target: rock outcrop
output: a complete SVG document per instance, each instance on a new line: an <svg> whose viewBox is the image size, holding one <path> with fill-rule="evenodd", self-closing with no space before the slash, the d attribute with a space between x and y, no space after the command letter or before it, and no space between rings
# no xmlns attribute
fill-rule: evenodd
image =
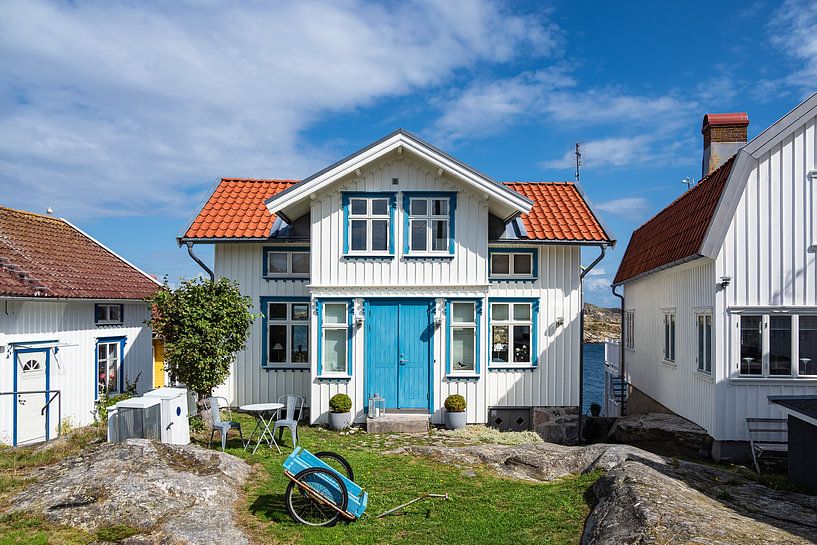
<svg viewBox="0 0 817 545"><path fill-rule="evenodd" d="M631 446L599 444L582 447L571 447L543 443L519 446L478 445L465 447L423 446L404 447L393 452L418 455L457 465L488 465L504 476L529 480L549 481L599 469L606 472L593 487L593 503L582 539L582 545L661 544L678 544L695 543L713 545L809 544L817 542L817 497L773 490L745 477L737 472L710 466L665 458Z"/></svg>
<svg viewBox="0 0 817 545"><path fill-rule="evenodd" d="M248 545L248 540L233 521L233 508L238 492L251 469L242 459L194 446L170 446L139 439L130 439L123 443L96 445L75 456L43 469L47 476L14 498L11 510L40 514L52 523L71 526L93 532L115 525L128 525L140 533L122 542L145 544L197 544L228 543L232 545Z"/></svg>
<svg viewBox="0 0 817 545"><path fill-rule="evenodd" d="M712 440L706 430L695 424L677 415L661 413L647 413L649 414L631 415L618 418L609 433L608 439L618 443L624 443L634 445L649 446L651 450L661 452L668 455L673 455L679 452L688 452L695 455L699 451L710 452Z"/></svg>

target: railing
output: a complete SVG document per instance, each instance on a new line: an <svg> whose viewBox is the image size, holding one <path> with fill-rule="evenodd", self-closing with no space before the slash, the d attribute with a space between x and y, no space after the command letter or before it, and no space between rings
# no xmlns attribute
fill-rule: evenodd
<svg viewBox="0 0 817 545"><path fill-rule="evenodd" d="M604 399L605 403L604 411L606 416L621 416L625 405L628 387L626 382L620 375L620 367L621 345L619 342L611 342L609 341L605 343L605 375L604 379L605 391Z"/></svg>
<svg viewBox="0 0 817 545"><path fill-rule="evenodd" d="M57 401L58 412L57 425L57 439L61 436L62 411L61 410L61 390L27 390L25 391L20 391L0 392L0 396L8 395L13 396L32 394L52 394L41 410L41 415L45 415L52 402L56 399ZM48 436L50 430L46 429L46 436Z"/></svg>

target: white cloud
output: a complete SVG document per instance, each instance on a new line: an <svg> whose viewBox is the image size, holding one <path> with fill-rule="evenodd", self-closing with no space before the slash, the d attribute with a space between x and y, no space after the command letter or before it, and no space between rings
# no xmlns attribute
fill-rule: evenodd
<svg viewBox="0 0 817 545"><path fill-rule="evenodd" d="M644 217L649 210L649 203L645 198L639 197L624 197L595 204L595 209L611 214L636 220Z"/></svg>
<svg viewBox="0 0 817 545"><path fill-rule="evenodd" d="M645 161L649 159L646 152L654 137L650 136L643 135L634 137L616 137L598 140L593 140L582 143L582 166L599 166L603 165L618 166L624 166ZM569 168L575 165L575 159L574 150L568 150L561 158L544 161L540 165L545 168Z"/></svg>
<svg viewBox="0 0 817 545"><path fill-rule="evenodd" d="M326 150L309 149L299 134L325 112L351 111L379 99L410 94L418 90L445 87L459 72L476 70L485 63L504 63L522 55L548 55L559 41L557 29L537 18L514 16L490 0L451 3L420 0L383 4L350 0L345 2L243 3L51 3L23 1L4 3L0 27L0 133L14 136L0 139L0 194L18 204L40 209L52 204L60 214L79 216L153 212L186 215L192 207L187 192L219 176L302 176L329 160Z"/></svg>
<svg viewBox="0 0 817 545"><path fill-rule="evenodd" d="M810 94L814 89L814 83L817 78L817 35L814 30L817 25L817 4L811 0L787 0L775 12L769 23L770 39L771 43L797 61L798 68L784 79L785 83L796 86ZM771 91L774 86L767 83L765 89Z"/></svg>

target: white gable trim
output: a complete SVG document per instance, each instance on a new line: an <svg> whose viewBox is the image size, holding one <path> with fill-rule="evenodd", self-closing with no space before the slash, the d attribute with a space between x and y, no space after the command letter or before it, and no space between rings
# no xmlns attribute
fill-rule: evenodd
<svg viewBox="0 0 817 545"><path fill-rule="evenodd" d="M509 218L519 213L529 213L532 207L530 200L467 166L406 132L400 130L363 149L333 165L307 178L288 189L271 197L266 204L271 213L286 216L285 209L308 197L315 192L336 180L353 173L367 164L395 151L399 153L406 150L479 190L515 211Z"/></svg>
<svg viewBox="0 0 817 545"><path fill-rule="evenodd" d="M705 237L699 253L705 256L715 258L720 250L745 188L750 172L756 165L759 158L789 137L807 121L814 117L817 112L817 92L808 98L756 137L739 151ZM805 165L810 172L816 165Z"/></svg>

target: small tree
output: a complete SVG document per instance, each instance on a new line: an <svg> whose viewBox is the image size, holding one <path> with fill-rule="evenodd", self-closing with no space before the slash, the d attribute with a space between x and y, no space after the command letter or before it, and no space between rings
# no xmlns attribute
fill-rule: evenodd
<svg viewBox="0 0 817 545"><path fill-rule="evenodd" d="M197 279L183 281L178 288L172 290L165 279L165 287L148 300L154 310L152 319L147 322L155 332L163 337L165 345L165 364L168 372L197 394L200 400L211 395L213 388L223 383L226 379L235 354L245 346L255 315L251 313L252 305L251 299L241 294L237 283L221 277L216 281Z"/></svg>

